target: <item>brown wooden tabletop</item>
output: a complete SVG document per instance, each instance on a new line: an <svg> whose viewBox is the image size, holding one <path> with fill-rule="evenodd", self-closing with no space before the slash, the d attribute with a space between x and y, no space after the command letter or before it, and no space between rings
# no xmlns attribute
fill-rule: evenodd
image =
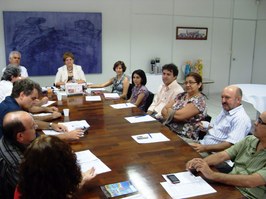
<svg viewBox="0 0 266 199"><path fill-rule="evenodd" d="M147 199L166 199L171 198L159 183L164 181L162 174L181 172L185 171L185 163L195 157L201 157L192 148L174 133L157 121L131 124L123 117L140 115L144 113L137 108L119 109L114 109L109 105L124 102L120 100L106 100L101 96L102 102L87 102L84 96L77 96L65 97L64 95L62 101L58 101L55 105L61 110L66 107L70 108L70 113L69 117L62 117L60 121L66 121L85 120L91 125L86 135L78 141L70 143L74 151L89 150L107 165L112 171L97 175L89 184L78 197L82 199L93 198L105 198L105 197L99 186L129 180L134 184L140 193L144 195ZM210 185L218 192L211 194L195 197L193 198L222 198L241 198L243 197L237 189L233 186L224 185L219 183L210 182ZM161 132L171 140L167 142L144 144L139 144L133 140L132 135L147 133L148 132ZM51 99L55 100L57 96L53 96Z"/></svg>

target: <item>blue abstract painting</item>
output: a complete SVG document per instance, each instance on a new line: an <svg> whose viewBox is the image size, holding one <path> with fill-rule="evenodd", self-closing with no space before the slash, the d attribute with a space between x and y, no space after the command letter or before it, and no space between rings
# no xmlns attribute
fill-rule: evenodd
<svg viewBox="0 0 266 199"><path fill-rule="evenodd" d="M14 50L20 51L22 55L21 64L26 67L30 76L55 75L59 67L63 65L63 54L66 52L72 52L75 58L74 63L82 66L83 70L86 74L91 73L102 73L102 17L101 13L66 12L27 12L5 11L3 13L4 25L5 49L7 63L9 53Z"/></svg>

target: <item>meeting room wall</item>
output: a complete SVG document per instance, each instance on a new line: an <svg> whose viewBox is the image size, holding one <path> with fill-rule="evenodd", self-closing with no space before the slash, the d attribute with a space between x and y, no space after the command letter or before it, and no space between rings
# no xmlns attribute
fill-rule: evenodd
<svg viewBox="0 0 266 199"><path fill-rule="evenodd" d="M173 62L178 65L180 69L186 60L196 61L198 59L202 59L204 65L203 76L212 79L216 82L208 88L210 92L219 92L224 86L228 84L230 71L232 36L232 25L233 17L245 20L250 19L254 20L257 16L257 4L253 5L255 0L161 0L106 0L102 1L94 0L81 0L77 1L63 0L48 0L44 1L28 0L21 1L17 0L1 0L0 11L35 11L90 12L102 12L102 74L90 74L86 75L87 81L98 83L105 81L116 74L112 71L113 63L119 60L123 60L128 67L127 74L131 74L136 69L141 68L146 72L150 72L150 60L156 57L160 58L162 64ZM208 27L208 39L203 41L189 40L176 40L176 26ZM1 14L0 19L0 65L5 66L5 59L3 25L3 18ZM54 76L31 77L43 86L50 85L54 82ZM263 44L258 50L265 49L266 44ZM265 26L262 19L259 26L261 27ZM52 63L53 57L47 57ZM254 62L259 65L260 59ZM180 78L184 77L181 71Z"/></svg>

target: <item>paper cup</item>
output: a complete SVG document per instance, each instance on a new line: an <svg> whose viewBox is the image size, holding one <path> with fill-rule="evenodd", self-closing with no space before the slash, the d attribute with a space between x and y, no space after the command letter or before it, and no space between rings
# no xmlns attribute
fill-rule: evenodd
<svg viewBox="0 0 266 199"><path fill-rule="evenodd" d="M204 129L208 129L210 123L207 121L201 121L201 123Z"/></svg>
<svg viewBox="0 0 266 199"><path fill-rule="evenodd" d="M69 109L63 109L64 116L67 117L69 116Z"/></svg>
<svg viewBox="0 0 266 199"><path fill-rule="evenodd" d="M57 100L60 101L62 100L62 95L59 93L57 93Z"/></svg>

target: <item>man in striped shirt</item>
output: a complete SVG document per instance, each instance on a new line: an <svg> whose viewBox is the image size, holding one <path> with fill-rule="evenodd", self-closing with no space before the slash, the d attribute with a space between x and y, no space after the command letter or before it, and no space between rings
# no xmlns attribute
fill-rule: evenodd
<svg viewBox="0 0 266 199"><path fill-rule="evenodd" d="M211 180L218 182L236 186L245 197L254 199L257 198L266 198L266 111L264 111L257 120L254 125L254 130L253 135L248 136L241 141L232 146L224 151L211 155L203 159L199 158L195 158L188 162L186 166L187 169L196 169L196 171L200 171L205 177ZM227 160L231 160L235 162L233 169L229 174L222 173L213 171L209 166L216 165Z"/></svg>
<svg viewBox="0 0 266 199"><path fill-rule="evenodd" d="M249 117L245 111L243 106L241 103L242 97L242 93L241 89L235 86L228 86L223 89L221 96L221 100L223 109L217 117L214 122L210 124L208 128L206 129L207 133L202 140L198 141L201 143L191 143L192 147L203 156L207 156L207 154L202 152L208 152L206 153L223 151L241 140L251 131L251 121Z"/></svg>

